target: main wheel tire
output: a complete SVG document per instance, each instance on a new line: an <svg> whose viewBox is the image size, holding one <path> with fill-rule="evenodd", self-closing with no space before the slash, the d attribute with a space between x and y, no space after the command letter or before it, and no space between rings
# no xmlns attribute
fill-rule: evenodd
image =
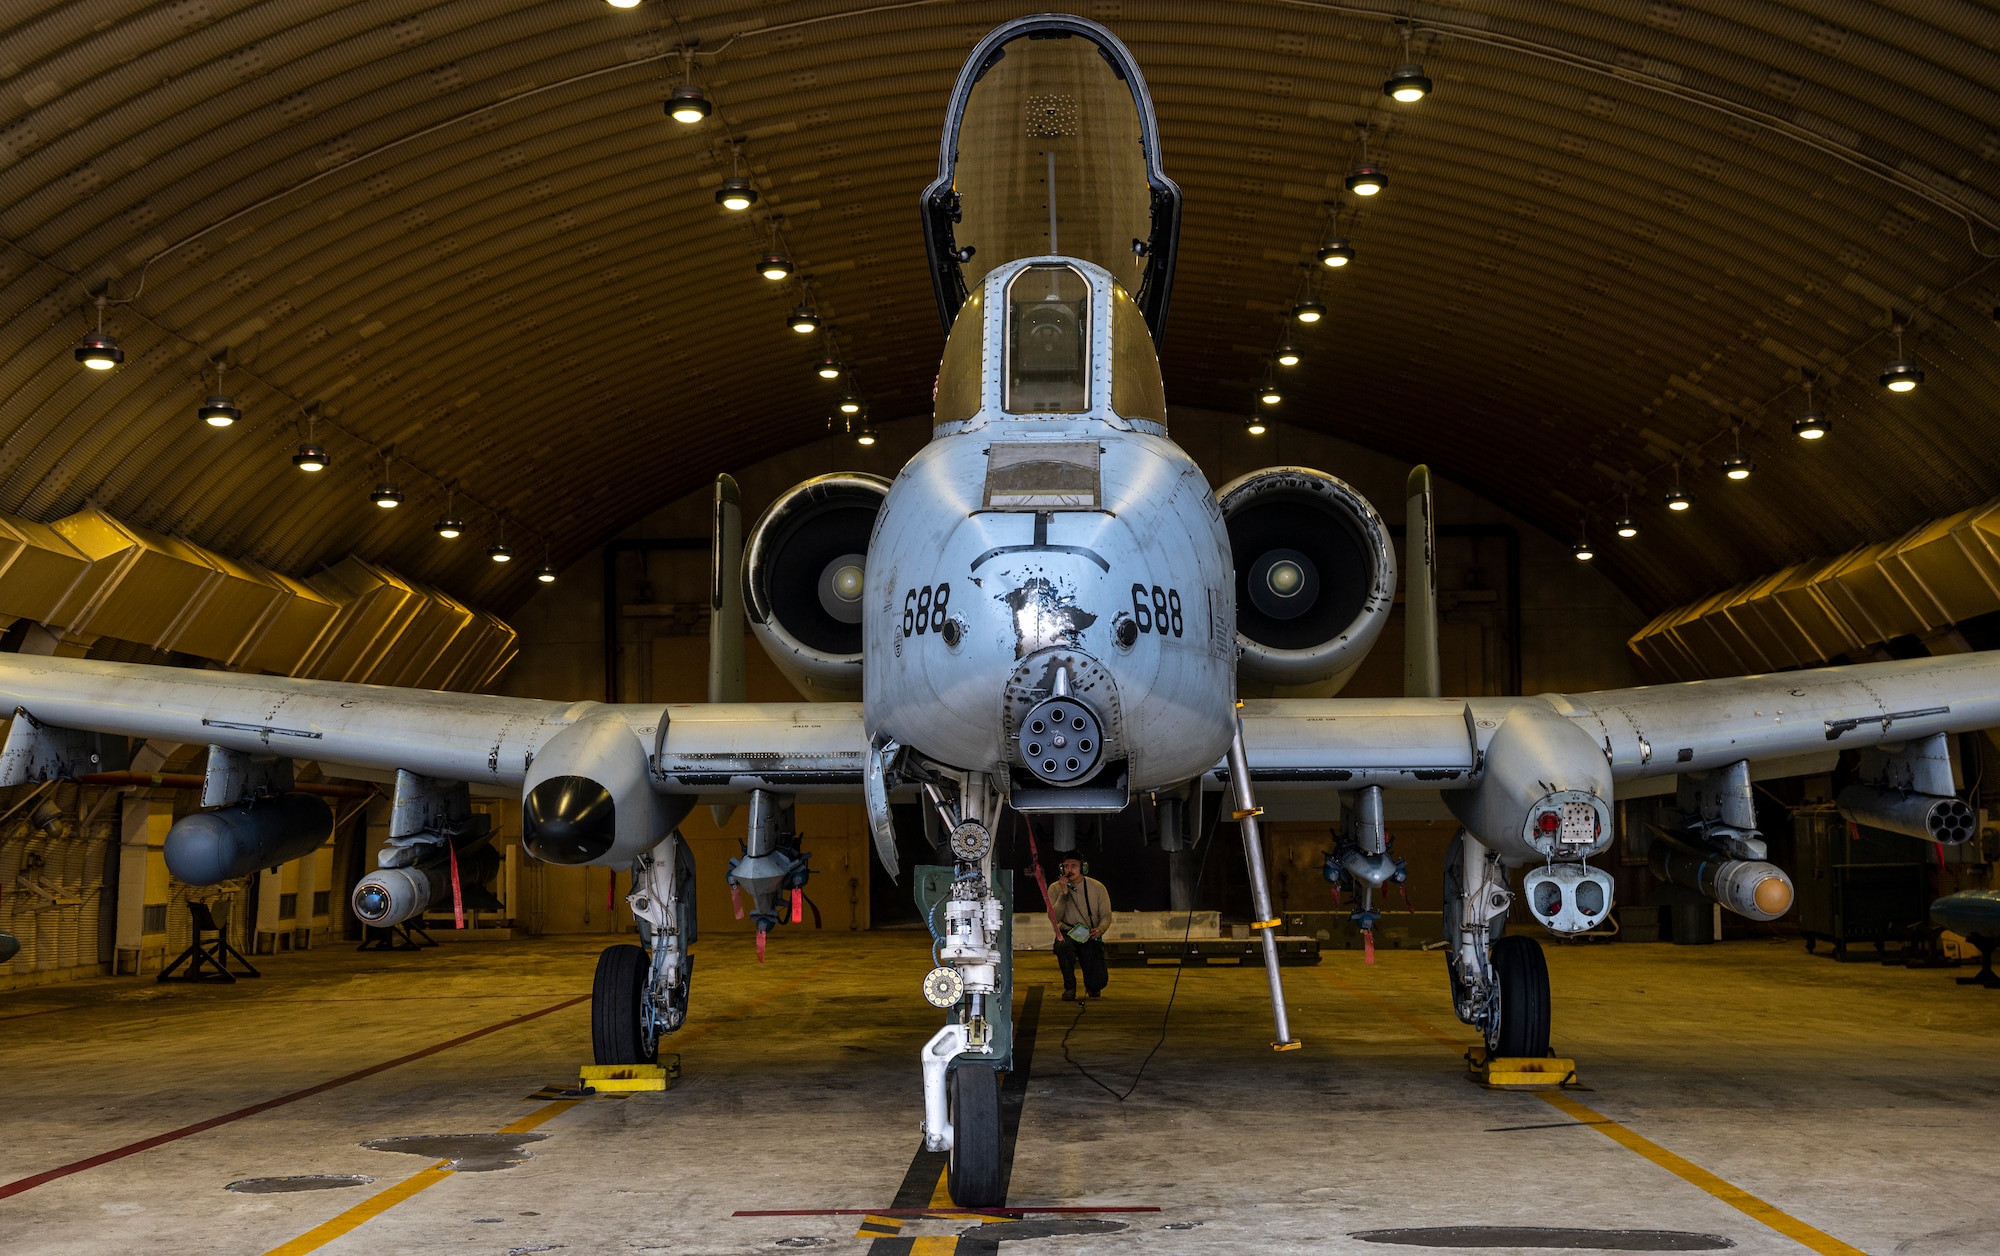
<svg viewBox="0 0 2000 1256"><path fill-rule="evenodd" d="M998 1079L994 1067L981 1064L960 1064L949 1072L947 1095L954 1135L948 1164L948 1187L954 1203L961 1208L995 1208L1004 1204L1001 1168L1001 1128Z"/></svg>
<svg viewBox="0 0 2000 1256"><path fill-rule="evenodd" d="M650 958L644 948L632 945L615 945L602 952L596 967L593 991L592 1018L593 1054L599 1065L650 1064L657 1062L657 1046L647 1051L641 1019L644 1012L645 990L650 970Z"/></svg>
<svg viewBox="0 0 2000 1256"><path fill-rule="evenodd" d="M1510 935L1494 943L1491 950L1493 976L1498 987L1494 1023L1487 1027L1487 1043L1493 1057L1542 1058L1549 1054L1551 997L1547 969L1541 947L1534 938Z"/></svg>

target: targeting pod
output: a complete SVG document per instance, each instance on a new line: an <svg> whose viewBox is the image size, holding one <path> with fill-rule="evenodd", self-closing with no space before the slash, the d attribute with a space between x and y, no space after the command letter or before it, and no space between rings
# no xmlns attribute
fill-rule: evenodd
<svg viewBox="0 0 2000 1256"><path fill-rule="evenodd" d="M1786 872L1769 862L1729 859L1700 853L1670 841L1656 838L1647 857L1653 873L1660 879L1700 893L1735 913L1755 921L1775 920L1791 908L1794 898L1794 887Z"/></svg>
<svg viewBox="0 0 2000 1256"><path fill-rule="evenodd" d="M377 869L357 883L349 901L356 917L369 927L388 928L414 918L435 907L448 907L452 902L451 869L447 858L437 857L417 865ZM461 897L468 909L491 910L500 905L485 885L499 868L500 855L491 845L483 844L457 851Z"/></svg>
<svg viewBox="0 0 2000 1256"><path fill-rule="evenodd" d="M333 817L329 806L317 796L289 792L280 796L187 815L173 825L165 839L164 858L170 872L185 884L201 886L213 885L296 859L317 849L331 834Z"/></svg>
<svg viewBox="0 0 2000 1256"><path fill-rule="evenodd" d="M1972 806L1959 798L1864 785L1850 785L1842 789L1835 800L1840 814L1849 821L1945 845L1962 845L1978 832L1978 818Z"/></svg>

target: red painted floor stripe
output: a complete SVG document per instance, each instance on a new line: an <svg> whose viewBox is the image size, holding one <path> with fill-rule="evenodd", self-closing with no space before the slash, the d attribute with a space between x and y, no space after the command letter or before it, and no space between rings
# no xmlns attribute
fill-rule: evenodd
<svg viewBox="0 0 2000 1256"><path fill-rule="evenodd" d="M1090 1207L1074 1206L1070 1207L1008 1207L985 1209L949 1207L911 1208L776 1210L741 1210L731 1213L732 1218L839 1216L927 1217L945 1214L952 1216L971 1214L1001 1217L1016 1217L1027 1214L1103 1214L1158 1213L1162 1209L1152 1206L1120 1206Z"/></svg>
<svg viewBox="0 0 2000 1256"><path fill-rule="evenodd" d="M50 1182L331 1090L589 1001L592 996L585 994L437 1043L432 1046L287 1094L1 1185L0 1200L19 1194Z"/></svg>

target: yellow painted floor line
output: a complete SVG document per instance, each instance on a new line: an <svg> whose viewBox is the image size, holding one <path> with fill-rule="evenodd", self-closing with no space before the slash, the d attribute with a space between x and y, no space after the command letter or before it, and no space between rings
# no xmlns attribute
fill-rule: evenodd
<svg viewBox="0 0 2000 1256"><path fill-rule="evenodd" d="M1617 1143L1726 1204L1822 1256L1867 1256L1862 1250L1829 1235L1642 1136L1560 1091L1537 1091L1538 1097L1573 1119L1590 1125ZM1464 1051L1472 1045L1323 967L1319 973L1345 992L1395 1017L1423 1036L1454 1051Z"/></svg>
<svg viewBox="0 0 2000 1256"><path fill-rule="evenodd" d="M263 1256L305 1256L454 1174L441 1162L371 1197L300 1236L266 1252ZM676 1045L697 1039L725 1024L738 1020L753 1010L800 987L836 961L828 960L810 969L793 980L746 1003L735 1012L698 1026L674 1040ZM496 1131L502 1134L527 1133L582 1101L578 1100L557 1100Z"/></svg>
<svg viewBox="0 0 2000 1256"><path fill-rule="evenodd" d="M1712 1196L1822 1256L1867 1256L1862 1250L1829 1235L1668 1150L1563 1093L1543 1091L1538 1096L1564 1114L1591 1126L1607 1137Z"/></svg>

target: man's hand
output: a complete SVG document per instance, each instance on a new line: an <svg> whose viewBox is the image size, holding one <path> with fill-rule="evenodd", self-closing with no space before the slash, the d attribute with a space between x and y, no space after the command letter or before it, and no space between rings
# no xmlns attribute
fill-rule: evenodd
<svg viewBox="0 0 2000 1256"><path fill-rule="evenodd" d="M1105 928L1101 926L1091 930L1089 934L1090 939L1099 939Z"/></svg>

